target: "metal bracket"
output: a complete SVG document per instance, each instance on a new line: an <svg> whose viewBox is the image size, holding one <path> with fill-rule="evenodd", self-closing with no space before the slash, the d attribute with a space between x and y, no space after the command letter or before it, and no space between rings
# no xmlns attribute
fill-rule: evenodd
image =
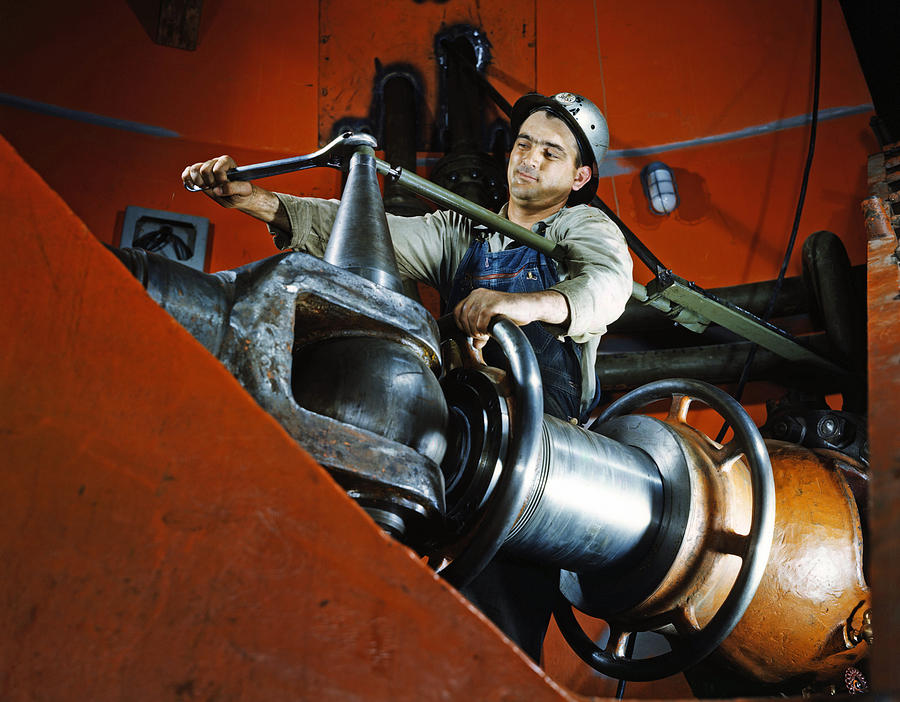
<svg viewBox="0 0 900 702"><path fill-rule="evenodd" d="M663 302L664 313L687 328L696 331L693 327L715 323L788 360L813 364L832 373L843 375L846 371L831 361L804 346L795 338L779 328L732 304L717 298L694 283L681 278L670 271L666 272L650 282L644 291L634 290L633 295L638 301L658 307L658 302ZM686 312L683 320L678 318Z"/></svg>

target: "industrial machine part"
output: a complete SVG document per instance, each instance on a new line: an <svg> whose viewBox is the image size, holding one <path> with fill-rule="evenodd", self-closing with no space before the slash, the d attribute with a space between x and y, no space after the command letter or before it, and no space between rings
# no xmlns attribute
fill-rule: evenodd
<svg viewBox="0 0 900 702"><path fill-rule="evenodd" d="M533 488L531 482L537 473L542 454L541 422L544 418L540 370L536 358L524 333L506 318L499 318L492 324L492 335L509 360L508 382L497 370L483 366L469 371L461 369L444 379L442 386L446 396L452 398L448 408L451 419L448 428L448 441L455 450L447 452L442 468L448 495L454 498L447 511L447 528L429 557L448 581L461 588L480 572L502 547L521 514L525 502Z"/></svg>
<svg viewBox="0 0 900 702"><path fill-rule="evenodd" d="M837 451L850 460L865 466L868 462L868 443L864 419L852 412L831 409L821 395L807 395L799 393L790 393L779 401L767 403L767 419L760 432L767 438L786 441L810 448Z"/></svg>
<svg viewBox="0 0 900 702"><path fill-rule="evenodd" d="M643 349L637 343L638 350L615 350L615 343L607 343L608 348L599 352L596 365L598 381L604 390L612 393L634 389L644 384L672 376L693 378L715 384L731 383L740 375L752 343L744 341L730 341L697 345L690 343L698 337L685 338L684 334L671 329L671 334L660 332L655 335L645 334L640 337L629 337L627 341L649 339L651 343L658 340L666 347ZM769 351L757 351L749 372L749 379L771 381L789 388L828 394L841 392L847 385L842 376L835 376L803 364L793 363ZM812 342L812 348L825 348L827 343L823 332L805 336L806 343Z"/></svg>
<svg viewBox="0 0 900 702"><path fill-rule="evenodd" d="M439 391L436 324L419 305L400 294L376 178L378 162L369 143L357 143L349 160L349 136L333 143L334 153L313 155L318 161L348 160L350 173L324 262L299 254L282 254L241 269L208 276L146 254L121 253L156 298L214 351L248 389L320 461L385 530L415 548L457 586L472 578L499 550L562 569L559 623L572 647L596 668L623 679L654 679L692 666L726 642L737 623L778 636L764 606L749 622L746 617L759 585L777 593L786 575L796 574L797 554L778 545L782 560L769 559L778 502L769 456L759 432L739 404L714 387L692 380L666 380L634 391L609 407L595 432L543 415L540 382L533 351L521 331L506 319L495 320L490 331L508 357L509 373L472 363L445 372ZM848 613L839 605L829 611L849 622L842 661L855 662L866 652L855 613L867 609L865 585L860 576L852 589L833 585L862 606ZM721 446L689 424L687 411L696 399L716 409L734 428L736 438ZM671 653L645 660L631 660L626 653L631 631L658 630L676 642ZM615 632L604 650L598 649L575 625L570 606L607 619ZM778 677L800 668L782 665L775 671L762 656L728 661L750 675ZM798 588L799 598L814 600L803 589L822 584L814 564L831 571L831 560L820 556L801 565L809 582ZM809 514L797 525L789 509L779 517L782 533L808 535ZM629 413L659 399L670 404L665 420ZM815 629L814 638L829 638L834 628ZM859 547L858 534L847 533L850 549ZM853 527L852 514L836 528ZM829 483L841 487L840 475Z"/></svg>
<svg viewBox="0 0 900 702"><path fill-rule="evenodd" d="M347 186L323 260L300 254L281 254L232 271L210 275L182 267L168 267L164 259L140 250L118 252L153 297L215 354L259 402L345 487L385 530L401 539L428 533L428 529L408 529L418 519L429 525L438 522L444 510L443 484L438 466L445 452L446 405L438 383L440 364L436 322L423 307L403 294L374 168L370 137L344 137L333 142L331 147L309 157L310 162L349 162ZM391 412L384 412L385 397L390 397Z"/></svg>
<svg viewBox="0 0 900 702"><path fill-rule="evenodd" d="M635 333L652 331L657 332L671 329L674 325L652 309L639 304L634 300L630 300L623 315L608 327L611 333ZM717 297L726 299L755 315L761 316L772 293L775 281L765 281L713 289L709 291ZM800 276L785 278L772 315L773 319L809 313L807 290ZM854 276L860 282L864 281L865 276L863 267L858 267L852 271Z"/></svg>
<svg viewBox="0 0 900 702"><path fill-rule="evenodd" d="M664 491L673 495L672 516L651 551L627 577L603 582L595 575L570 577L577 607L610 620L613 629L606 650L601 650L586 638L569 610L558 608L557 618L564 636L582 658L599 670L614 677L635 680L648 680L666 676L699 662L722 642L742 616L753 597L768 558L774 520L774 489L768 456L759 433L740 405L726 394L706 384L687 380L670 380L648 385L618 399L599 417L600 430L641 447L659 463L681 457L680 475L671 475L664 483ZM628 661L623 656L627 639L640 621L640 627L682 634L674 651L641 661ZM697 398L717 410L734 428L736 437L730 443L720 447L686 423L689 406ZM670 400L668 421L619 417L658 400ZM740 569L726 554L741 558ZM721 589L721 581L731 582L730 591ZM653 441L635 441L635 437L653 437ZM670 431L674 442L658 430ZM711 589L721 597L710 598Z"/></svg>
<svg viewBox="0 0 900 702"><path fill-rule="evenodd" d="M596 363L597 379L605 390L628 391L648 382L671 376L696 378L713 383L731 383L745 371L749 380L768 380L789 388L822 394L842 393L844 408L860 414L865 412L865 384L858 374L860 366L841 350L849 339L865 340L857 321L848 322L848 315L864 322L862 291L865 286L865 270L863 266L846 267L846 252L836 236L828 232L816 232L803 245L804 261L810 251L815 253L815 274L784 279L770 319L776 324L784 323L799 328L816 330L801 337L805 346L820 355L842 359L849 373L836 375L817 366L789 361L765 349L758 349L748 370L744 369L752 345L724 328L710 328L701 337L632 298L621 318L611 324ZM762 316L773 294L774 280L709 290L717 298L727 300L754 315ZM824 306L830 308L830 313L822 314L819 310ZM633 242L628 243L636 255ZM858 331L855 336L846 332Z"/></svg>
<svg viewBox="0 0 900 702"><path fill-rule="evenodd" d="M585 661L608 676L647 681L691 667L715 650L718 667L754 682L784 683L831 679L865 655L871 636L869 594L862 572L862 540L858 510L842 471L843 457L834 452L814 453L783 441L764 446L754 425L733 398L703 383L681 379L653 383L620 399L606 410L595 433L544 415L537 470L525 474L524 498L506 499L514 490L500 484L510 463L504 449L515 432L507 428L517 406L494 368L454 369L443 382L451 413L450 446L443 467L447 485L448 522L465 531L465 513L476 514L475 524L511 524L507 536L493 528L507 553L564 567L557 620L567 641ZM721 447L689 424L687 411L697 399L717 409L735 428L738 437ZM632 660L626 649L633 631L663 632L672 642L672 652L644 660ZM584 634L572 613L572 607L610 622L609 642L601 649ZM640 415L618 416L659 400L668 401L670 410L664 421ZM767 485L770 455L775 479ZM774 532L776 556L767 557ZM504 498L495 502L492 490L504 491Z"/></svg>
<svg viewBox="0 0 900 702"><path fill-rule="evenodd" d="M838 465L840 458L828 452L811 451L786 442L770 441L766 444L773 463L780 514L776 519L773 552L766 573L746 615L716 653L717 658L744 676L771 683L805 676L807 681L836 679L857 660L872 641L870 593L864 579L861 526L854 498Z"/></svg>

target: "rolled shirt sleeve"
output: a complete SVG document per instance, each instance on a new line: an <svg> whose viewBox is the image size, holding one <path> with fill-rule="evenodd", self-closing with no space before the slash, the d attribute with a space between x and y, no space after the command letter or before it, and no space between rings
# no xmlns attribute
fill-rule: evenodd
<svg viewBox="0 0 900 702"><path fill-rule="evenodd" d="M565 247L566 255L560 266L562 280L551 288L566 296L570 312L570 322L564 333L578 343L586 343L593 337L602 335L610 324L621 315L632 292L632 260L624 237L616 225L602 211L586 206L576 206L565 211L565 215L554 219L546 234L551 239Z"/></svg>

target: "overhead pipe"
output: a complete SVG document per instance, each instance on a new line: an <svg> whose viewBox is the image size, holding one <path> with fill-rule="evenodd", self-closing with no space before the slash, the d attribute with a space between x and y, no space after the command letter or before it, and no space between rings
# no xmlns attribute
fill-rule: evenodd
<svg viewBox="0 0 900 702"><path fill-rule="evenodd" d="M407 71L387 67L380 81L379 92L381 103L378 109L381 115L381 145L387 160L406 170L415 171L417 158L417 136L419 132L417 91L418 87L415 78ZM388 178L384 185L384 208L388 213L404 216L419 216L431 211L430 206Z"/></svg>
<svg viewBox="0 0 900 702"><path fill-rule="evenodd" d="M436 53L439 57L441 102L443 127L442 140L446 155L434 166L430 177L434 182L458 195L489 209L496 211L505 202L506 194L505 164L501 164L484 150L485 130L484 120L487 104L487 81L474 80L471 74L483 71L490 61L490 43L482 30L465 25L456 25L439 33L435 39Z"/></svg>

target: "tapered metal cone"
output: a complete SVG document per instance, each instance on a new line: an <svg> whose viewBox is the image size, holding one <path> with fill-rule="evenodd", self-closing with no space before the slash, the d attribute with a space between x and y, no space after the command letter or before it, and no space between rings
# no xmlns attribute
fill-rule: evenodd
<svg viewBox="0 0 900 702"><path fill-rule="evenodd" d="M378 185L374 153L371 149L364 147L355 153L351 159L349 173L324 257L325 261L350 271L383 287L402 293L403 288L398 271L380 189Z"/></svg>

